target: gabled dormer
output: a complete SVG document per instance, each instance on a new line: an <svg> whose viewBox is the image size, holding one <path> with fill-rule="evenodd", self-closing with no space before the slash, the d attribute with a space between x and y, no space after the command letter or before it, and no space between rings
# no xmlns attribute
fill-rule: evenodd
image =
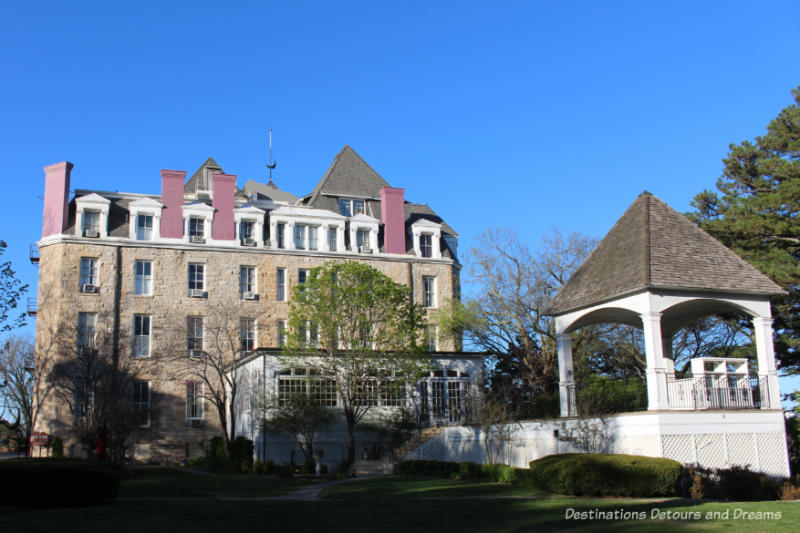
<svg viewBox="0 0 800 533"><path fill-rule="evenodd" d="M236 236L241 246L263 247L264 243L264 210L248 204L245 204L234 209L234 217Z"/></svg>
<svg viewBox="0 0 800 533"><path fill-rule="evenodd" d="M76 214L75 235L80 237L97 238L104 238L108 236L108 215L111 201L95 193L75 198Z"/></svg>
<svg viewBox="0 0 800 533"><path fill-rule="evenodd" d="M163 206L162 203L152 198L144 197L132 201L128 204L129 218L129 238L134 240L143 241L152 241L160 239L161 214Z"/></svg>
<svg viewBox="0 0 800 533"><path fill-rule="evenodd" d="M414 253L418 257L438 259L442 257L440 244L441 236L441 224L422 218L415 221L410 228L413 244Z"/></svg>
<svg viewBox="0 0 800 533"><path fill-rule="evenodd" d="M350 246L352 252L366 254L374 254L378 252L379 248L378 240L379 220L364 214L358 214L353 216L349 220Z"/></svg>

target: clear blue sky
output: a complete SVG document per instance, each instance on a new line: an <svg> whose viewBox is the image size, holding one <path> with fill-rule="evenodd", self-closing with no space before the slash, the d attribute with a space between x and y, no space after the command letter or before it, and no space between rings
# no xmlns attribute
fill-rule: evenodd
<svg viewBox="0 0 800 533"><path fill-rule="evenodd" d="M438 2L317 2L13 2L0 6L4 29L0 34L0 154L4 163L0 237L10 245L4 259L11 259L20 277L35 287L37 271L27 260L28 245L40 238L44 166L67 159L75 164L72 187L160 193L159 168L194 170L210 155L243 182L266 177L266 129L274 129L275 181L281 188L300 194L309 192L344 144L351 144L391 185L406 188L406 199L429 204L460 233L462 251L487 227L513 226L533 248L550 226L601 237L642 190L649 190L680 211L687 211L693 195L715 185L728 145L761 134L769 120L791 101L790 90L800 84L800 3L792 1Z"/></svg>

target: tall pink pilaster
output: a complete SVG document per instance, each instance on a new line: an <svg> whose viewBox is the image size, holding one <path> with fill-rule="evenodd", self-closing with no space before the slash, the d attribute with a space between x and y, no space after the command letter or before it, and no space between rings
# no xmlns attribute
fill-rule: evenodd
<svg viewBox="0 0 800 533"><path fill-rule="evenodd" d="M404 202L404 189L400 188L385 187L380 190L382 223L384 224L384 244L386 253L402 254L406 253L405 223Z"/></svg>
<svg viewBox="0 0 800 533"><path fill-rule="evenodd" d="M184 198L184 184L186 171L168 170L160 170L162 182L162 196L161 201L163 205L161 219L160 235L164 238L181 238L183 235L183 216L182 209Z"/></svg>
<svg viewBox="0 0 800 533"><path fill-rule="evenodd" d="M42 237L62 233L68 224L68 209L70 182L70 175L74 164L65 161L44 167L45 177L45 187Z"/></svg>
<svg viewBox="0 0 800 533"><path fill-rule="evenodd" d="M212 225L212 238L216 240L233 240L235 236L234 207L234 199L237 175L216 174L212 176L213 182L213 206L215 210Z"/></svg>

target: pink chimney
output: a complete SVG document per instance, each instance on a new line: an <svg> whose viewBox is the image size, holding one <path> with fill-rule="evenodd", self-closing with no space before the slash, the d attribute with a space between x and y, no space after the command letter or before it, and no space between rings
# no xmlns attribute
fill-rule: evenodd
<svg viewBox="0 0 800 533"><path fill-rule="evenodd" d="M162 169L160 172L162 180L162 190L161 201L163 205L161 217L161 221L160 236L166 238L181 238L183 235L183 216L182 209L184 198L184 182L187 171L167 170Z"/></svg>
<svg viewBox="0 0 800 533"><path fill-rule="evenodd" d="M72 163L65 161L44 167L45 177L45 187L42 237L63 233L68 224L68 209L70 182L70 174L73 167Z"/></svg>
<svg viewBox="0 0 800 533"><path fill-rule="evenodd" d="M384 239L385 251L388 253L401 254L406 254L405 220L404 205L404 189L400 188L385 187L380 190L382 223L384 224Z"/></svg>
<svg viewBox="0 0 800 533"><path fill-rule="evenodd" d="M233 240L235 236L234 209L234 199L237 175L215 174L212 176L213 182L213 206L215 210L212 225L212 238L216 240Z"/></svg>

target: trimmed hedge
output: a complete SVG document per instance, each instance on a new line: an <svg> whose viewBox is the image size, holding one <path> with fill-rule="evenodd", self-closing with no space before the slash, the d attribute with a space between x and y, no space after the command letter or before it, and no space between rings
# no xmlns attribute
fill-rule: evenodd
<svg viewBox="0 0 800 533"><path fill-rule="evenodd" d="M535 486L545 491L564 494L591 496L667 496L677 494L682 467L680 463L670 459L628 455L596 454L561 454L548 456L530 463L530 479Z"/></svg>
<svg viewBox="0 0 800 533"><path fill-rule="evenodd" d="M112 463L106 463L68 459L34 458L0 460L0 477L3 481L0 485L0 504L23 508L35 508L96 505L110 503L118 495L121 479L121 467Z"/></svg>
<svg viewBox="0 0 800 533"><path fill-rule="evenodd" d="M457 463L453 462L426 460L412 460L399 463L397 469L397 473L403 475L441 477L450 477L465 481L488 481L498 483L510 483L520 481L527 481L527 470L519 469L503 464L479 464L472 462Z"/></svg>
<svg viewBox="0 0 800 533"><path fill-rule="evenodd" d="M430 476L435 477L449 477L452 475L457 475L460 470L460 463L443 461L423 460L412 460L410 461L404 461L398 464L397 471L398 474L407 475Z"/></svg>

